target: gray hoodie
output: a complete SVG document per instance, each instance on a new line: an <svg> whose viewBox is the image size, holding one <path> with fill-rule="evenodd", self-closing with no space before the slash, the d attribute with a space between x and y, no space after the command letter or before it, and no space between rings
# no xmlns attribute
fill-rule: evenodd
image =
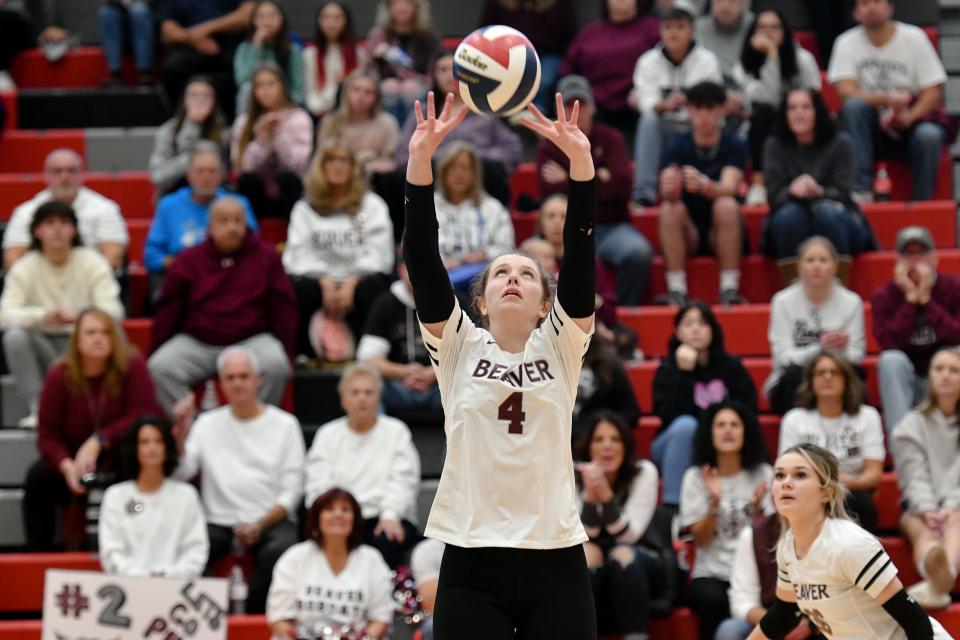
<svg viewBox="0 0 960 640"><path fill-rule="evenodd" d="M934 409L927 414L914 410L909 412L894 429L892 452L894 456L898 486L910 512L919 513L938 510L943 506L955 511L960 507L960 430L956 416L948 418L938 409Z"/></svg>

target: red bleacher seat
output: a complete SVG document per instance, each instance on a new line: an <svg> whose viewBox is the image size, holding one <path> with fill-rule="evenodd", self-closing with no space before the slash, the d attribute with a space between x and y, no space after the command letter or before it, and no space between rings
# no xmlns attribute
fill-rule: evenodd
<svg viewBox="0 0 960 640"><path fill-rule="evenodd" d="M43 596L43 589L45 570L52 568L74 570L97 571L101 570L98 558L93 553L34 553L0 554L0 600L0 612L31 612L40 610Z"/></svg>
<svg viewBox="0 0 960 640"><path fill-rule="evenodd" d="M108 74L105 57L100 47L86 46L72 49L57 63L50 63L39 49L32 49L22 52L14 57L11 67L11 72L17 86L24 89L31 88L58 87L70 88L97 87Z"/></svg>
<svg viewBox="0 0 960 640"><path fill-rule="evenodd" d="M770 356L770 346L767 336L769 320L769 304L750 304L731 307L715 307L714 311L724 331L725 345L728 352L743 356ZM638 337L638 346L647 358L661 358L667 355L668 342L674 331L673 321L677 310L673 307L646 306L642 307L619 307L618 314L620 321L634 330ZM865 305L865 325L867 337L867 353L879 353L880 349L873 335L871 306L868 301Z"/></svg>
<svg viewBox="0 0 960 640"><path fill-rule="evenodd" d="M85 180L86 186L117 202L120 206L125 218L152 218L155 207L155 190L147 171L131 171L118 173L114 175L101 173L89 174Z"/></svg>
<svg viewBox="0 0 960 640"><path fill-rule="evenodd" d="M7 130L17 129L19 122L18 118L19 114L18 95L16 91L0 91L0 101L2 101L7 114L5 126Z"/></svg>
<svg viewBox="0 0 960 640"><path fill-rule="evenodd" d="M151 225L152 219L142 218L144 219L127 219L127 227L130 238L130 243L128 246L128 258L131 263L144 264L144 252L146 239Z"/></svg>
<svg viewBox="0 0 960 640"><path fill-rule="evenodd" d="M850 288L864 298L869 299L876 289L891 279L896 258L896 251L880 251L862 254L856 258L850 276ZM751 303L768 302L781 287L781 280L773 261L758 255L744 256L741 262L742 279L741 291ZM686 266L691 297L715 302L718 292L718 267L715 257L696 257L688 260ZM663 258L657 257L654 261L646 296L649 301L666 291ZM939 270L954 273L960 271L960 250L954 249L939 250Z"/></svg>
<svg viewBox="0 0 960 640"><path fill-rule="evenodd" d="M656 360L627 362L625 366L641 412L645 414L652 414L652 386L654 375L660 363ZM761 412L768 412L770 408L765 395L762 391L763 384L773 368L770 358L754 358L748 357L743 359L743 363L750 374L758 391L758 404ZM876 372L877 356L867 356L864 360L863 365L867 372L866 384L870 403L875 406L880 406L880 399L877 387L877 377Z"/></svg>
<svg viewBox="0 0 960 640"><path fill-rule="evenodd" d="M69 148L78 153L81 157L85 157L85 132L81 129L59 129L46 131L24 130L7 130L0 139L0 173L23 172L42 172L45 158L52 151L59 148Z"/></svg>
<svg viewBox="0 0 960 640"><path fill-rule="evenodd" d="M125 218L151 218L154 210L154 189L147 172L123 172L115 174L95 172L85 174L85 185L118 203ZM14 208L47 187L42 173L9 173L0 175L0 219L7 220Z"/></svg>
<svg viewBox="0 0 960 640"><path fill-rule="evenodd" d="M228 630L227 637L231 640L261 640L269 636L269 628L265 616L261 615L245 615L243 616L228 616L227 621ZM17 621L0 621L0 640L41 640L41 620L19 620ZM173 634L169 637L179 637Z"/></svg>
<svg viewBox="0 0 960 640"><path fill-rule="evenodd" d="M881 248L892 249L895 245L896 234L901 228L911 225L921 225L929 228L938 248L953 248L957 246L956 202L951 199L912 202L902 201L866 204L863 208L864 214L870 222ZM631 216L632 224L649 239L657 254L661 253L658 227L659 207L649 207ZM743 207L742 212L747 228L752 253L759 253L760 241L764 221L769 212L769 206ZM519 240L521 232L532 235L536 218L530 214L514 214L514 224Z"/></svg>

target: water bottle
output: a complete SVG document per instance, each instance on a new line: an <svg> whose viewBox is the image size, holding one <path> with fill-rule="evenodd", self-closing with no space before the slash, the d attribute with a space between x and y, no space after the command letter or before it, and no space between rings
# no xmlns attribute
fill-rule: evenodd
<svg viewBox="0 0 960 640"><path fill-rule="evenodd" d="M206 411L217 408L220 404L216 388L216 383L211 379L206 381L203 394L201 400L201 410Z"/></svg>
<svg viewBox="0 0 960 640"><path fill-rule="evenodd" d="M232 545L232 552L234 561L230 571L228 588L230 604L230 613L234 615L241 615L245 613L245 605L248 594L248 585L243 572L242 563L245 553L245 549L238 539L234 537Z"/></svg>
<svg viewBox="0 0 960 640"><path fill-rule="evenodd" d="M875 178L873 188L875 201L880 202L885 202L891 200L892 182L885 163L879 163Z"/></svg>

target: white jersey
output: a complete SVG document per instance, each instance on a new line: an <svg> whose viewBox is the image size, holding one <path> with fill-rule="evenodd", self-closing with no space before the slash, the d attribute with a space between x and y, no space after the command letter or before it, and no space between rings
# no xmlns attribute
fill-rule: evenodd
<svg viewBox="0 0 960 640"><path fill-rule="evenodd" d="M583 332L556 301L544 323L531 334L522 353L503 352L488 331L476 327L456 303L439 339L421 325L421 332L438 379L444 411L448 454L424 535L460 547L502 547L536 549L554 549L574 546L587 540L577 508L575 480L570 442L572 414L582 361L592 334Z"/></svg>
<svg viewBox="0 0 960 640"><path fill-rule="evenodd" d="M820 533L802 560L797 558L792 531L787 530L777 549L778 587L795 592L798 606L826 637L847 640L907 640L907 635L900 626L875 599L897 575L897 569L877 539L852 521L827 518ZM935 640L952 638L936 620L931 619Z"/></svg>

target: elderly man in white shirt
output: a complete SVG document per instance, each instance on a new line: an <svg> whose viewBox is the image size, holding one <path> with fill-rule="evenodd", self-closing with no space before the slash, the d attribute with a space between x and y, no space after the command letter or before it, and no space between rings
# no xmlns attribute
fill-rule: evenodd
<svg viewBox="0 0 960 640"><path fill-rule="evenodd" d="M283 552L298 540L295 513L302 496L304 455L305 449L300 424L294 416L276 407L259 402L258 391L262 376L255 353L242 347L231 347L222 351L217 361L220 383L228 405L202 413L189 428L195 399L191 393L174 407L183 454L174 477L186 481L201 473L201 499L208 524L210 547L208 568L238 544L254 557L254 563L246 606L246 613L263 613L274 564Z"/></svg>
<svg viewBox="0 0 960 640"><path fill-rule="evenodd" d="M316 434L308 456L306 470L306 504L308 508L319 495L334 487L340 487L350 492L359 502L365 522L364 543L378 549L390 567L395 569L416 541L417 504L416 499L420 476L420 461L408 427L401 420L378 414L383 383L379 373L371 364L358 364L346 369L339 384L340 400L347 415L322 426Z"/></svg>
<svg viewBox="0 0 960 640"><path fill-rule="evenodd" d="M70 204L76 213L80 239L83 245L98 250L115 270L122 266L123 257L129 242L128 232L118 204L94 191L83 186L83 160L74 150L64 148L52 151L45 159L44 170L47 187L32 198L15 208L5 230L2 242L4 269L9 270L29 249L31 244L30 227L34 213L39 206L52 200Z"/></svg>

